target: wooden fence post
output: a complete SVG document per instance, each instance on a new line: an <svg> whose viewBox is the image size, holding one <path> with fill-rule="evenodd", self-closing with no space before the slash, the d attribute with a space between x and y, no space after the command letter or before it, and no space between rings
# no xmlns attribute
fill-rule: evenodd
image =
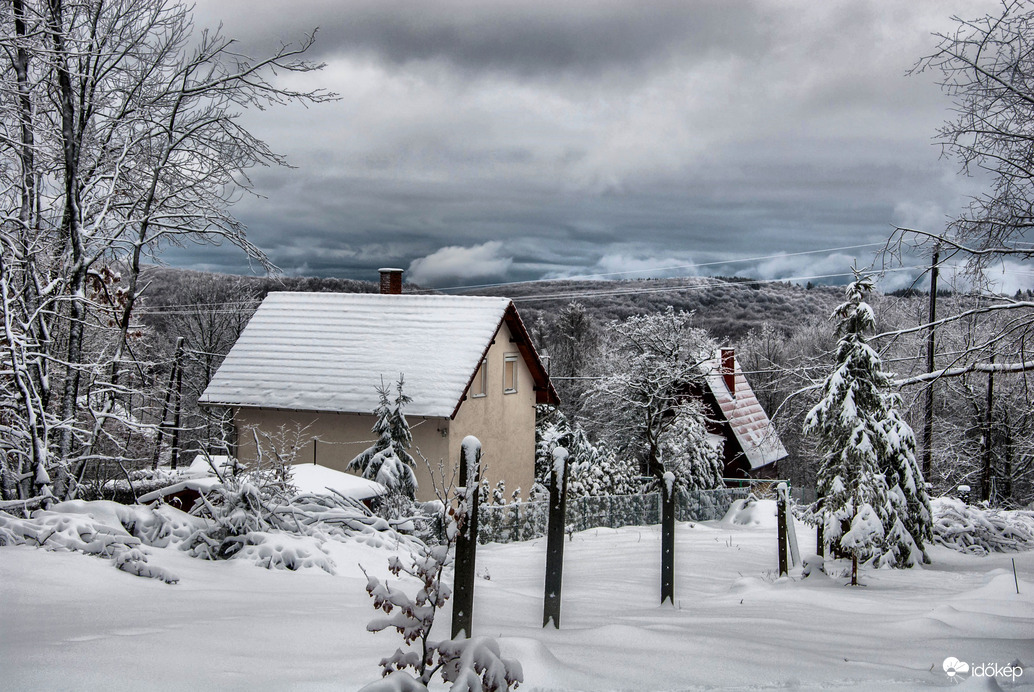
<svg viewBox="0 0 1034 692"><path fill-rule="evenodd" d="M461 444L459 474L460 480L464 484L459 490L461 511L457 519L462 523L456 544L453 597L452 639L457 639L462 632L464 638L471 638L472 616L476 550L477 545L481 447L480 441L475 436L466 436Z"/></svg>
<svg viewBox="0 0 1034 692"><path fill-rule="evenodd" d="M552 620L555 628L559 629L560 621L564 542L566 517L568 452L564 447L556 447L553 451L553 466L550 475L546 568L544 595L543 628Z"/></svg>

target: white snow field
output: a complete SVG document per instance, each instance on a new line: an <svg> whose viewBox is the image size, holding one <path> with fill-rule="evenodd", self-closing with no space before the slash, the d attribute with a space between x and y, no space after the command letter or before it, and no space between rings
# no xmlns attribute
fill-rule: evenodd
<svg viewBox="0 0 1034 692"><path fill-rule="evenodd" d="M677 526L676 606L659 605L659 528L589 529L566 542L562 629L541 628L546 539L479 548L473 634L499 637L503 656L519 659L526 679L520 690L827 690L1034 689L1034 551L978 557L932 547L933 564L916 570L863 570L863 587L844 586L846 578L776 578L776 539L770 522L752 525L712 522ZM295 573L264 569L245 561L205 562L173 548L149 548L150 562L179 576L174 585L117 571L107 559L20 546L0 548L0 690L356 690L380 677L378 661L402 644L396 632L367 633L365 624L375 616L359 566L385 577L388 549L356 541L326 544L338 575L314 568ZM969 672L949 677L943 665L950 656L969 664ZM813 531L800 531L802 553L814 551ZM436 626L438 638L448 638L450 607ZM831 571L844 570L847 564L826 561ZM1019 596L1014 585L1012 558L1019 574Z"/></svg>

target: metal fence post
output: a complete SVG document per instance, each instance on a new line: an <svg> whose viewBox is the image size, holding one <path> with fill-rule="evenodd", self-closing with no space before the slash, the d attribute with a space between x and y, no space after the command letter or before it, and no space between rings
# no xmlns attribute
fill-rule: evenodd
<svg viewBox="0 0 1034 692"><path fill-rule="evenodd" d="M549 520L547 531L547 548L544 596L543 628L552 620L555 628L559 629L560 621L564 541L566 518L567 470L568 451L562 447L558 447L553 450L553 464L550 480Z"/></svg>
<svg viewBox="0 0 1034 692"><path fill-rule="evenodd" d="M785 484L781 483L777 491L777 525L778 547L779 575L782 576L788 574L787 546L788 542L787 531L787 508L786 489Z"/></svg>
<svg viewBox="0 0 1034 692"><path fill-rule="evenodd" d="M475 564L477 541L481 446L476 437L468 436L463 441L461 445L459 475L464 484L462 504L466 504L466 514L460 518L464 525L457 538L454 576L452 638L457 639L462 632L465 638L471 638L473 598L475 575Z"/></svg>

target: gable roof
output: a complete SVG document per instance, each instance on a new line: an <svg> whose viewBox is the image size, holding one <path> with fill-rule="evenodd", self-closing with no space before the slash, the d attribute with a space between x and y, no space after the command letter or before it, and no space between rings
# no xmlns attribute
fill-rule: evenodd
<svg viewBox="0 0 1034 692"><path fill-rule="evenodd" d="M734 378L735 396L726 385L719 354L701 364L707 389L714 399L724 419L742 450L752 471L789 456L771 422L739 367L738 361L734 360Z"/></svg>
<svg viewBox="0 0 1034 692"><path fill-rule="evenodd" d="M555 400L556 395L509 298L489 297L276 292L268 294L236 342L199 400L202 404L370 414L380 402L376 387L394 383L401 373L404 377L403 392L414 400L405 409L408 416L453 417L500 325L506 321L533 375L540 397Z"/></svg>

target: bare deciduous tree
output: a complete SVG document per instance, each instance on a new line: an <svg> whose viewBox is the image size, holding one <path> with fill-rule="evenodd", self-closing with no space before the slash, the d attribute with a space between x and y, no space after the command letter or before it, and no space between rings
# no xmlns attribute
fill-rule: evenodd
<svg viewBox="0 0 1034 692"><path fill-rule="evenodd" d="M4 409L5 473L21 480L32 468L39 482L55 470L57 496L73 496L87 467L108 457L104 444L109 426L147 427L133 398L149 382L133 348L137 330L133 317L142 289L139 280L143 261L155 258L166 245L192 242L236 245L262 266L270 267L265 255L247 239L242 225L229 213L233 201L251 186L246 171L256 165L280 165L285 160L239 124L240 109L296 102L320 102L334 97L329 92L292 90L282 76L320 68L302 58L314 37L277 47L268 58L255 60L237 52L234 42L217 31L194 34L188 7L168 0L15 0L0 7L0 124L0 148L12 153L11 164L0 167L0 290L6 346L0 360L0 400ZM118 270L119 300L103 304L90 289L105 267Z"/></svg>

